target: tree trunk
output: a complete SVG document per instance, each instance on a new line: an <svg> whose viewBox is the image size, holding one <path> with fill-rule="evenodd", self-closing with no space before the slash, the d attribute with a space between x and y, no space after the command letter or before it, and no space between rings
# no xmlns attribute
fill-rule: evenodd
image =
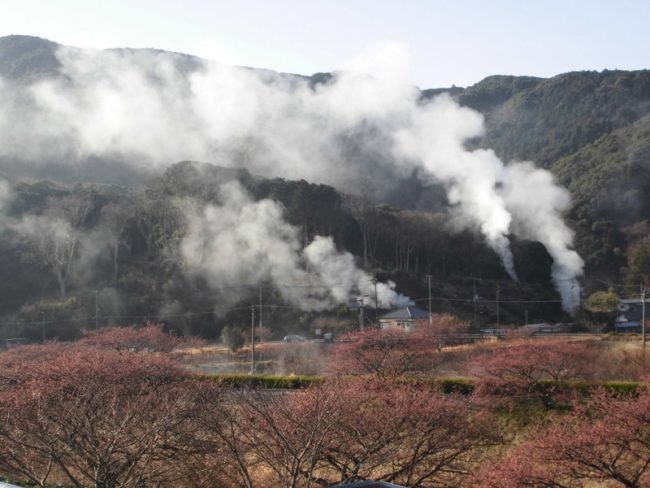
<svg viewBox="0 0 650 488"><path fill-rule="evenodd" d="M113 251L113 282L117 281L118 273L118 267L119 249L120 245L118 240L115 244L114 242Z"/></svg>
<svg viewBox="0 0 650 488"><path fill-rule="evenodd" d="M65 299L66 297L66 282L65 277L60 269L55 270L56 277L60 288L60 299L61 301Z"/></svg>
<svg viewBox="0 0 650 488"><path fill-rule="evenodd" d="M368 260L368 236L366 231L365 231L362 226L363 246L363 264L364 268L367 268Z"/></svg>

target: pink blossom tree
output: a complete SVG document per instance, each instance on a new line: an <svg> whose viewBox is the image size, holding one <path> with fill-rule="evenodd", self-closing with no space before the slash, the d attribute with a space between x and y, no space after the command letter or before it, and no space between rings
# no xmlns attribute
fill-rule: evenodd
<svg viewBox="0 0 650 488"><path fill-rule="evenodd" d="M650 486L650 394L646 388L637 398L614 397L603 392L598 393L588 402L576 405L571 414L555 420L550 426L537 429L529 439L508 452L500 462L494 465L485 465L476 475L475 486L498 488L512 488L526 486L551 487L616 486L635 488Z"/></svg>
<svg viewBox="0 0 650 488"><path fill-rule="evenodd" d="M158 355L136 353L125 355L116 351L69 348L46 360L33 360L15 370L11 381L3 387L0 409L0 467L3 471L43 486L54 481L68 483L74 486L123 487L157 483L173 474L170 468L183 450L170 449L175 434L191 417L189 411L191 391L186 388L185 373L173 362Z"/></svg>

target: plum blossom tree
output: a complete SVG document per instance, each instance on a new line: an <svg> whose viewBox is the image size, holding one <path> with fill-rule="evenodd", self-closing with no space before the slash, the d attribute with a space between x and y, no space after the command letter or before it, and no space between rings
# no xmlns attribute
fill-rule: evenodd
<svg viewBox="0 0 650 488"><path fill-rule="evenodd" d="M183 380L186 375L175 363L157 355L137 353L125 355L113 350L76 349L70 347L45 360L35 360L23 364L3 388L3 401L0 407L0 467L3 471L45 486L55 481L68 483L76 487L88 486L103 487L132 487L159 483L173 475L171 468L185 450L171 447L178 431L191 423L191 391Z"/></svg>
<svg viewBox="0 0 650 488"><path fill-rule="evenodd" d="M337 473L338 481L344 482L372 478L410 486L458 486L480 459L483 448L498 441L499 435L474 408L471 399L458 396L445 396L430 388L404 381L355 380L344 383L339 390L341 407L336 435L332 440L326 460Z"/></svg>
<svg viewBox="0 0 650 488"><path fill-rule="evenodd" d="M369 374L379 377L392 377L411 373L432 371L442 359L438 353L442 344L451 337L456 336L466 328L466 324L448 315L438 315L433 318L432 322L420 321L412 331L394 328L384 329L368 328L362 331L345 334L333 352L328 372L336 374Z"/></svg>
<svg viewBox="0 0 650 488"><path fill-rule="evenodd" d="M569 488L588 486L602 486L638 488L650 486L650 394L646 389L636 398L616 398L603 392L596 394L589 402L577 405L571 414L558 420L549 426L538 429L529 440L515 447L496 465L485 465L476 475L475 486L497 488L512 488L525 486Z"/></svg>
<svg viewBox="0 0 650 488"><path fill-rule="evenodd" d="M457 485L476 465L486 447L498 441L499 435L472 406L470 399L443 395L431 388L410 382L372 378L338 378L283 397L259 392L246 392L243 401L246 406L240 413L240 428L253 457L275 474L266 482L275 486L291 487L330 486L335 483L356 481L371 478L414 486L438 486Z"/></svg>
<svg viewBox="0 0 650 488"><path fill-rule="evenodd" d="M396 329L388 329L384 330L368 328L362 331L350 333L343 336L340 343L335 346L328 371L335 374L365 375L370 374L382 378L398 376L421 369L426 359L426 349L425 345L414 340L408 331ZM431 345L434 351L438 348L435 340Z"/></svg>
<svg viewBox="0 0 650 488"><path fill-rule="evenodd" d="M597 355L596 351L588 346L580 343L569 343L556 341L517 343L495 348L477 358L470 366L472 373L480 377L479 389L484 393L502 392L512 395L522 395L539 398L549 406L553 395L564 382L577 379L588 379L593 374L593 362Z"/></svg>
<svg viewBox="0 0 650 488"><path fill-rule="evenodd" d="M141 327L132 326L130 327L113 327L87 332L85 336L81 339L80 343L91 347L105 349L113 349L119 351L144 351L171 352L174 348L184 344L183 340L165 333L161 324L147 324Z"/></svg>

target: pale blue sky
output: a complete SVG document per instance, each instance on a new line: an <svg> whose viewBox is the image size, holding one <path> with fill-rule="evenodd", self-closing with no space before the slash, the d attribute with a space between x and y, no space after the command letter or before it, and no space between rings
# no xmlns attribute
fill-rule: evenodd
<svg viewBox="0 0 650 488"><path fill-rule="evenodd" d="M572 70L633 69L650 68L650 0L519 0L468 1L408 0L393 1L367 0L248 0L216 1L186 0L0 0L0 36L15 33L37 35L65 44L86 47L153 47L190 53L231 63L305 74L343 68L350 59L369 46L379 42L396 41L404 44L412 54L415 83L422 87L469 85L491 74L506 74L548 76Z"/></svg>

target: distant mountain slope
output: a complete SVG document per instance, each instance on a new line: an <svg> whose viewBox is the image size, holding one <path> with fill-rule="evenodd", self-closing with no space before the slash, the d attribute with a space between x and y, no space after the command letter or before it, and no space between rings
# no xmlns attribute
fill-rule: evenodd
<svg viewBox="0 0 650 488"><path fill-rule="evenodd" d="M478 147L491 148L505 160L531 160L551 170L573 195L574 206L569 215L577 232L578 251L587 259L587 270L597 266L614 278L620 278L620 268L626 264L629 245L625 228L650 219L650 143L650 70L632 71L574 72L561 74L547 79L527 76L491 76L469 87L434 88L422 90L423 100L446 92L461 104L480 111L486 117L486 133L484 138L473 143ZM22 36L0 37L0 77L26 83L38 78L58 74L59 66L55 53L60 44L36 37ZM389 199L390 203L415 208L425 208L426 190L416 176L402 181L401 191L395 191L401 198ZM91 172L80 171L67 176L68 180L90 178L94 181L122 182L125 178L113 179L101 171L99 161ZM192 56L155 50L163 55L170 54L183 71L193 71L202 60ZM308 77L298 75L282 74L290 79L308 79L311 85L326 83L333 77L332 73L318 73ZM1 162L0 170L15 175L20 169ZM141 51L122 48L115 51ZM272 71L256 70L263 73Z"/></svg>
<svg viewBox="0 0 650 488"><path fill-rule="evenodd" d="M10 80L32 79L47 75L57 74L60 64L55 55L56 49L61 45L51 41L37 37L16 35L0 37L0 76Z"/></svg>
<svg viewBox="0 0 650 488"><path fill-rule="evenodd" d="M650 113L627 126L613 131L584 146L577 151L554 162L551 168L561 182L569 188L574 199L575 215L579 218L600 219L618 219L623 223L630 223L636 220L650 215L650 193L647 186L650 181Z"/></svg>
<svg viewBox="0 0 650 488"><path fill-rule="evenodd" d="M12 35L0 37L0 77L13 80L27 80L48 76L55 76L60 74L59 69L61 65L56 56L56 50L63 45L52 41L38 37L22 35ZM111 48L106 50L118 53L152 53L167 56L174 61L175 67L182 72L190 72L197 69L202 63L211 61L192 55L151 48L136 48L123 47L119 48ZM263 74L266 73L288 77L307 78L314 84L326 82L333 76L329 73L318 73L310 77L288 73L278 73L269 69L243 67Z"/></svg>
<svg viewBox="0 0 650 488"><path fill-rule="evenodd" d="M459 96L459 101L486 114L488 123L486 136L482 142L482 146L494 148L505 159L530 159L545 167L550 167L558 159L567 156L604 135L633 123L650 112L650 70L633 72L617 71L567 73L544 80L528 78L491 77L468 89ZM490 89L482 90L483 84L488 84ZM513 94L506 98L508 90Z"/></svg>

